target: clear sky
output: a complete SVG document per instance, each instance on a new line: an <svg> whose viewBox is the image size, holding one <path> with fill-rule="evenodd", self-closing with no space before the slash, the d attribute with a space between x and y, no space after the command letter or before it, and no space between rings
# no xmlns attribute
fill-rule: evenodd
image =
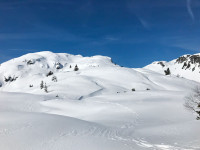
<svg viewBox="0 0 200 150"><path fill-rule="evenodd" d="M142 67L156 60L170 60L187 53L188 54L199 53L200 47L200 0L0 0L0 62L31 52L43 51L64 52L74 54L80 54L84 56L99 55L104 55L112 57L115 62L123 66L132 67Z"/></svg>

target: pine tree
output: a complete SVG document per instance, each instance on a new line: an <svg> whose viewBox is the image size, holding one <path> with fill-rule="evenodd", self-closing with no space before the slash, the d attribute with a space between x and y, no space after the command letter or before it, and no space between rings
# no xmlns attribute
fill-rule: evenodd
<svg viewBox="0 0 200 150"><path fill-rule="evenodd" d="M78 71L79 69L77 65L76 65L74 69L74 71Z"/></svg>
<svg viewBox="0 0 200 150"><path fill-rule="evenodd" d="M171 73L169 68L166 68L168 69L164 71L165 73L165 75L170 75Z"/></svg>
<svg viewBox="0 0 200 150"><path fill-rule="evenodd" d="M52 77L52 81L57 82L57 78L58 77L54 76Z"/></svg>
<svg viewBox="0 0 200 150"><path fill-rule="evenodd" d="M44 90L47 94L48 92L48 88L45 82Z"/></svg>
<svg viewBox="0 0 200 150"><path fill-rule="evenodd" d="M44 87L44 83L45 82L41 81L40 86L41 89L45 88Z"/></svg>

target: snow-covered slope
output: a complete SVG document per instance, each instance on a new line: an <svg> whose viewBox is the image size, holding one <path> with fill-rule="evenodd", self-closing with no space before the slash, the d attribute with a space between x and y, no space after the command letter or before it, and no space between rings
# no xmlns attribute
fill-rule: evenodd
<svg viewBox="0 0 200 150"><path fill-rule="evenodd" d="M169 62L163 61L158 61L154 62L151 64L144 67L144 68L149 69L162 74L165 74L165 71L169 68L170 71L172 75L174 75L178 77L184 77L184 78L200 82L200 54L195 54L193 55L184 55L180 57Z"/></svg>
<svg viewBox="0 0 200 150"><path fill-rule="evenodd" d="M64 149L77 150L83 149L92 150L144 150L148 149L153 150L169 150L200 149L200 132L199 121L195 121L195 115L191 114L184 106L184 98L192 89L200 83L175 76L168 76L143 68L137 69L121 67L111 62L111 58L102 56L85 57L61 53L58 54L50 52L39 52L22 56L1 64L0 69L0 149L5 150L66 150ZM41 80L44 83L41 90Z"/></svg>
<svg viewBox="0 0 200 150"><path fill-rule="evenodd" d="M84 57L77 55L73 55L61 53L57 54L50 52L40 52L36 53L28 54L18 58L16 58L4 63L0 67L0 82L2 86L0 89L1 91L20 92L39 94L45 94L44 87L42 90L40 87L41 82L47 85L48 94L53 95L58 95L62 97L66 97L74 99L78 99L92 94L93 95L100 93L118 93L126 91L130 91L134 88L137 90L146 90L147 88L153 90L175 90L179 91L188 88L188 81L180 78L174 77L168 77L151 72L147 75L142 71L136 69L126 68L121 67L112 63L111 58L102 56ZM76 64L80 70L74 71ZM195 83L191 82L189 86L193 87ZM168 82L162 82L168 80ZM175 80L176 86L174 83Z"/></svg>

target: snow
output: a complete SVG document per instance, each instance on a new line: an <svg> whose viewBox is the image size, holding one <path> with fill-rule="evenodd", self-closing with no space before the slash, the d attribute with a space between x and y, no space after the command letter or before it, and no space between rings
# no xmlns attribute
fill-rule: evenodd
<svg viewBox="0 0 200 150"><path fill-rule="evenodd" d="M175 59L171 61L167 62L165 61L156 61L151 64L148 65L143 68L154 71L161 74L165 74L164 71L165 69L166 71L168 67L170 69L171 75L177 76L178 77L185 78L190 80L194 80L195 81L200 82L200 77L199 79L200 71L200 61L199 63L198 58L200 57L200 53L196 53L198 54L190 55L184 55L180 57L186 57L186 60L182 62L177 62L178 59ZM196 56L198 57L196 60L195 64L191 58L192 57L193 57ZM189 64L190 65L187 69L187 67L188 66L183 67L185 62L187 66ZM161 62L164 64L164 68L161 64L160 66L160 62Z"/></svg>
<svg viewBox="0 0 200 150"><path fill-rule="evenodd" d="M184 106L185 96L189 94L192 88L200 83L175 76L166 76L148 69L140 68L135 69L131 68L124 68L112 63L111 58L102 56L84 57L80 55L73 55L61 53L57 54L50 52L39 52L22 56L1 64L0 69L0 81L3 85L0 89L0 149L5 150L19 149L22 150L63 150L67 149L74 150L84 149L91 150L127 150L131 149L143 150L147 149L166 150L200 149L199 121L196 120L194 115L187 110ZM49 93L45 93L40 87L41 80L47 84ZM15 81L9 82L4 82L4 77L12 76L18 77ZM63 67L56 70L56 63L60 63ZM57 83L51 80L54 75L58 78ZM46 74L51 70L54 74L47 77ZM79 70L74 72L74 67L77 63ZM28 59L35 63L31 64L27 64ZM31 83L34 87L28 87ZM136 88L134 92L130 89Z"/></svg>

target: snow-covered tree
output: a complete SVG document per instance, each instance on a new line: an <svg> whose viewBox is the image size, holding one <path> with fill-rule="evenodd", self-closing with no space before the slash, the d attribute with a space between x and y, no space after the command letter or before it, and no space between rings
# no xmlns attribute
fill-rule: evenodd
<svg viewBox="0 0 200 150"><path fill-rule="evenodd" d="M53 73L54 72L50 71L46 74L47 77L53 75Z"/></svg>
<svg viewBox="0 0 200 150"><path fill-rule="evenodd" d="M200 120L200 88L199 86L195 88L194 88L192 92L189 96L186 97L185 106L185 107L194 112L197 114L197 120Z"/></svg>
<svg viewBox="0 0 200 150"><path fill-rule="evenodd" d="M46 82L44 86L44 90L47 94L48 92L48 88L46 84Z"/></svg>
<svg viewBox="0 0 200 150"><path fill-rule="evenodd" d="M52 77L52 81L57 82L57 78L58 77L54 76Z"/></svg>
<svg viewBox="0 0 200 150"><path fill-rule="evenodd" d="M74 71L78 71L79 69L77 65L76 65L74 69Z"/></svg>
<svg viewBox="0 0 200 150"><path fill-rule="evenodd" d="M13 76L13 77L10 76L6 77L4 76L5 83L6 82L11 82L15 81L18 77Z"/></svg>
<svg viewBox="0 0 200 150"><path fill-rule="evenodd" d="M45 88L44 87L44 83L45 82L41 81L40 86L41 89Z"/></svg>
<svg viewBox="0 0 200 150"><path fill-rule="evenodd" d="M171 73L169 68L166 68L168 69L164 71L165 73L165 75L170 75Z"/></svg>

